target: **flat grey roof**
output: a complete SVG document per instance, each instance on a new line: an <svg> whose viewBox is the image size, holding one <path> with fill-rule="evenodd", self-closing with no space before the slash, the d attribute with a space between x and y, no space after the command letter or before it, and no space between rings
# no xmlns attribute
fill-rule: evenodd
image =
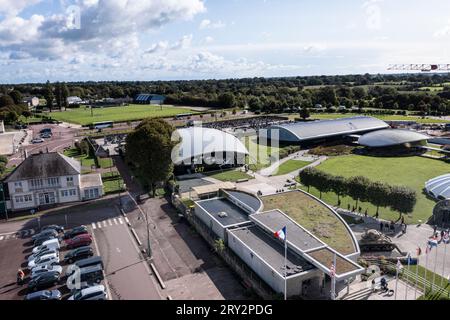
<svg viewBox="0 0 450 320"><path fill-rule="evenodd" d="M299 141L323 138L348 134L353 134L367 131L383 129L389 128L389 125L385 122L376 118L365 116L357 116L359 117L344 118L340 119L305 122L299 122L288 124L272 126L270 129L279 129L294 137Z"/></svg>
<svg viewBox="0 0 450 320"><path fill-rule="evenodd" d="M238 200L243 203L250 207L255 212L257 212L260 208L262 204L262 203L257 197L247 193L240 191L230 190L226 190L227 193L231 195Z"/></svg>
<svg viewBox="0 0 450 320"><path fill-rule="evenodd" d="M180 194L181 193L186 193L190 191L191 191L192 188L202 186L214 184L212 182L199 178L193 178L195 179L179 180L177 181L179 185Z"/></svg>
<svg viewBox="0 0 450 320"><path fill-rule="evenodd" d="M256 226L242 228L227 231L235 236L253 251L257 255L267 263L272 268L284 276L284 247L282 243ZM291 276L314 268L315 267L290 250L288 250L287 259L287 276Z"/></svg>
<svg viewBox="0 0 450 320"><path fill-rule="evenodd" d="M416 131L409 130L393 129L388 129L384 130L381 130L368 133L360 137L358 142L361 145L369 147L386 147L418 142L425 141L431 138L427 135L423 134Z"/></svg>
<svg viewBox="0 0 450 320"><path fill-rule="evenodd" d="M205 200L197 202L198 206L199 205L218 221L221 225L225 227L237 224L246 222L250 220L247 213L226 198L215 198L213 199ZM219 217L220 212L224 212L228 215L225 217Z"/></svg>
<svg viewBox="0 0 450 320"><path fill-rule="evenodd" d="M264 212L251 215L252 219L268 228L270 232L275 232L281 229L286 226L287 230L287 238L288 242L292 244L301 250L306 251L319 248L326 245L320 241L313 236L308 232L290 219L284 214L278 210L274 210L272 211Z"/></svg>

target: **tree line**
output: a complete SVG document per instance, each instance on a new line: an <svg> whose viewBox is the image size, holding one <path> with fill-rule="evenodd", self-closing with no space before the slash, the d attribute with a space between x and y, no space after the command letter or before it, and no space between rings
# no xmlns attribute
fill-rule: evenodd
<svg viewBox="0 0 450 320"><path fill-rule="evenodd" d="M415 191L409 188L402 186L394 186L381 182L374 182L363 176L359 176L348 178L332 175L314 168L310 167L300 172L299 178L302 184L309 189L313 187L318 190L320 194L320 198L322 198L322 193L333 192L338 196L338 206L341 202L340 197L348 196L356 201L356 209L358 206L359 202L368 202L377 207L375 216L378 216L380 207L390 208L400 213L399 221L401 218L402 214L408 214L412 212L417 201L417 195Z"/></svg>

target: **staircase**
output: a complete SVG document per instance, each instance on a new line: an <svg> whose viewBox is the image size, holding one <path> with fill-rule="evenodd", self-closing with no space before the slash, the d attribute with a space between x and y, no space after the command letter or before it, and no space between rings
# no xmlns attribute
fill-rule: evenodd
<svg viewBox="0 0 450 320"><path fill-rule="evenodd" d="M370 288L367 288L342 296L341 300L367 300L372 293L372 289Z"/></svg>

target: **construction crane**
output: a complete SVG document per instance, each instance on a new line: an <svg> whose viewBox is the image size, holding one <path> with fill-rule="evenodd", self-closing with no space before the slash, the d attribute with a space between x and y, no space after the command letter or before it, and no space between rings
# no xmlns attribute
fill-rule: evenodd
<svg viewBox="0 0 450 320"><path fill-rule="evenodd" d="M389 65L388 70L393 70L412 71L430 72L433 71L450 71L450 64L392 64L394 65Z"/></svg>

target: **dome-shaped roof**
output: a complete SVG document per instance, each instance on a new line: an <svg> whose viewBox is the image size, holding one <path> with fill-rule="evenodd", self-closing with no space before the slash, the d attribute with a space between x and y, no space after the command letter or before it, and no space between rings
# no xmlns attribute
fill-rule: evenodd
<svg viewBox="0 0 450 320"><path fill-rule="evenodd" d="M408 130L392 129L386 129L372 132L364 135L359 138L359 144L364 146L371 147L387 147L391 146L402 145L410 143L414 143L430 139L430 137L415 131Z"/></svg>
<svg viewBox="0 0 450 320"><path fill-rule="evenodd" d="M450 199L450 174L446 174L435 178L430 180L425 184L425 188L427 192L428 193L434 197L438 199Z"/></svg>
<svg viewBox="0 0 450 320"><path fill-rule="evenodd" d="M241 141L232 135L219 130L200 127L192 127L184 129L178 129L176 132L182 140L174 150L172 157L175 164L181 164L181 162L189 161L193 158L201 157L204 155L212 157L212 154L225 152L228 153L234 153L247 155L248 151Z"/></svg>

